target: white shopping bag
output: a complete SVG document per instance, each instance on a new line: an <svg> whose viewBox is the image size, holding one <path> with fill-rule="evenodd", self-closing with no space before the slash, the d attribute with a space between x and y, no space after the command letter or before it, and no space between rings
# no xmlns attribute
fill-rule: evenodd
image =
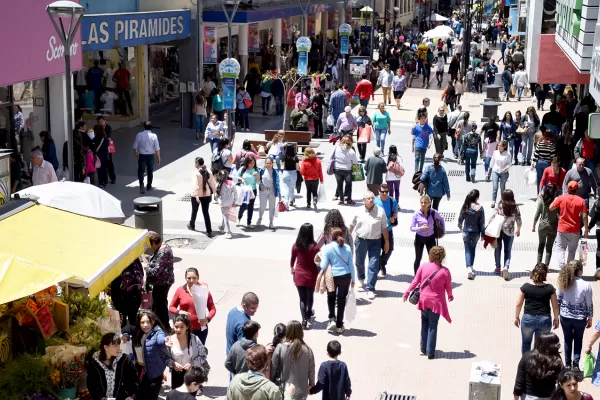
<svg viewBox="0 0 600 400"><path fill-rule="evenodd" d="M206 319L208 312L207 304L208 298L208 288L204 286L194 285L192 288L192 295L197 316L199 320ZM207 329L206 324L201 330Z"/></svg>
<svg viewBox="0 0 600 400"><path fill-rule="evenodd" d="M351 289L346 300L346 305L344 319L349 323L353 322L356 316L356 300L355 293L353 289Z"/></svg>
<svg viewBox="0 0 600 400"><path fill-rule="evenodd" d="M524 176L526 183L526 185L531 186L536 186L537 184L537 173L535 169L533 168L529 168L524 171Z"/></svg>
<svg viewBox="0 0 600 400"><path fill-rule="evenodd" d="M505 217L501 215L497 214L495 214L493 219L490 221L485 229L485 235L495 238L498 238L500 235L503 223L505 219Z"/></svg>
<svg viewBox="0 0 600 400"><path fill-rule="evenodd" d="M323 183L319 184L317 200L318 200L318 203L324 203L326 200L326 192L325 187Z"/></svg>

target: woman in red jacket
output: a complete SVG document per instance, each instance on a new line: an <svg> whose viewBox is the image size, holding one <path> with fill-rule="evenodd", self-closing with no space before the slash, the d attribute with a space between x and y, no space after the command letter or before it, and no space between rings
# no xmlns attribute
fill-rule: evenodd
<svg viewBox="0 0 600 400"><path fill-rule="evenodd" d="M290 265L295 285L299 294L302 319L302 328L308 329L314 316L313 309L314 292L318 273L318 268L314 261L315 256L319 252L319 248L314 239L314 233L312 224L308 223L304 223L300 228L296 241L292 248Z"/></svg>
<svg viewBox="0 0 600 400"><path fill-rule="evenodd" d="M178 288L175 293L169 307L169 312L175 315L183 314L188 316L191 323L192 333L196 335L201 341L204 346L208 333L208 324L214 317L216 313L216 308L210 291L208 291L206 307L207 311L205 318L199 319L191 292L193 287L197 285L201 287L208 288L207 284L203 282L199 282L199 274L197 268L188 268L185 273L187 283L183 286Z"/></svg>
<svg viewBox="0 0 600 400"><path fill-rule="evenodd" d="M305 149L303 161L300 166L300 173L304 179L307 191L307 208L310 209L311 205L311 196L312 194L314 208L317 209L318 189L319 181L322 185L324 180L321 162L316 156L315 152L312 148L308 147Z"/></svg>

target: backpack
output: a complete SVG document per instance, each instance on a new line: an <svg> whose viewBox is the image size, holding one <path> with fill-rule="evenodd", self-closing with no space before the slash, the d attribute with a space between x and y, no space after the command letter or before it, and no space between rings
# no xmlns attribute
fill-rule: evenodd
<svg viewBox="0 0 600 400"><path fill-rule="evenodd" d="M225 168L224 163L222 157L222 152L224 151L220 151L218 152L212 156L211 163L211 168L213 171L219 171Z"/></svg>
<svg viewBox="0 0 600 400"><path fill-rule="evenodd" d="M141 291L142 289L144 278L144 274L143 267L139 259L135 259L121 274L121 279L122 281L120 286L122 290L126 292L137 291Z"/></svg>
<svg viewBox="0 0 600 400"><path fill-rule="evenodd" d="M240 170L241 168L245 163L245 158L248 153L242 150L240 154L240 156L236 162L236 170Z"/></svg>
<svg viewBox="0 0 600 400"><path fill-rule="evenodd" d="M326 72L326 80L328 81L332 81L333 77L332 68L333 70L333 65L329 66L330 65L326 65L325 74Z"/></svg>

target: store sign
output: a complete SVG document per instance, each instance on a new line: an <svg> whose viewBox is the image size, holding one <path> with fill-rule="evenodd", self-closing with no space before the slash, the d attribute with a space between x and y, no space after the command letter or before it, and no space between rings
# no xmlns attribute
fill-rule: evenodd
<svg viewBox="0 0 600 400"><path fill-rule="evenodd" d="M589 92L596 102L600 104L600 22L596 23L594 39L593 54L591 64L590 77ZM600 131L600 124L596 124L596 129ZM591 127L593 125L588 125Z"/></svg>
<svg viewBox="0 0 600 400"><path fill-rule="evenodd" d="M296 46L298 54L298 75L303 76L308 75L308 52L310 51L312 44L308 37L303 36L298 38L296 42Z"/></svg>
<svg viewBox="0 0 600 400"><path fill-rule="evenodd" d="M22 82L41 79L48 77L64 74L65 70L65 64L64 59L65 49L46 11L46 6L51 2L47 0L29 0L23 1L2 2L3 17L0 26L0 37L3 37L2 48L5 57L0 66L0 87ZM80 33L76 32L73 43L70 49L72 71L82 69L81 44L81 38ZM25 29L25 25L29 27L35 27L35 29ZM64 23L70 23L67 18Z"/></svg>
<svg viewBox="0 0 600 400"><path fill-rule="evenodd" d="M259 28L259 23L249 23L248 26L248 53L257 53L260 51Z"/></svg>
<svg viewBox="0 0 600 400"><path fill-rule="evenodd" d="M555 40L581 74L582 73L589 73L591 66L591 62L593 50L594 35L593 35L598 17L598 0L556 0L556 29Z"/></svg>
<svg viewBox="0 0 600 400"><path fill-rule="evenodd" d="M233 58L226 58L219 65L219 73L221 77L223 92L223 108L229 110L235 110L236 86L236 81L239 76L241 69L239 62Z"/></svg>
<svg viewBox="0 0 600 400"><path fill-rule="evenodd" d="M348 24L344 23L346 24L342 24L339 28L340 42L340 53L343 54L348 54L349 52L349 38L352 32L352 27Z"/></svg>
<svg viewBox="0 0 600 400"><path fill-rule="evenodd" d="M189 10L178 10L174 11L91 15L84 15L82 24L83 51L93 51L150 44L183 39L190 37L191 14Z"/></svg>

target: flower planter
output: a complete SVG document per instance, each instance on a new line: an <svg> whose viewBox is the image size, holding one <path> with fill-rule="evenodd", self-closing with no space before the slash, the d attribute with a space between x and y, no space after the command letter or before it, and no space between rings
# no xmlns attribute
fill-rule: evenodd
<svg viewBox="0 0 600 400"><path fill-rule="evenodd" d="M62 399L66 399L75 400L77 394L76 389L77 388L69 388L67 389L56 389L56 394Z"/></svg>

